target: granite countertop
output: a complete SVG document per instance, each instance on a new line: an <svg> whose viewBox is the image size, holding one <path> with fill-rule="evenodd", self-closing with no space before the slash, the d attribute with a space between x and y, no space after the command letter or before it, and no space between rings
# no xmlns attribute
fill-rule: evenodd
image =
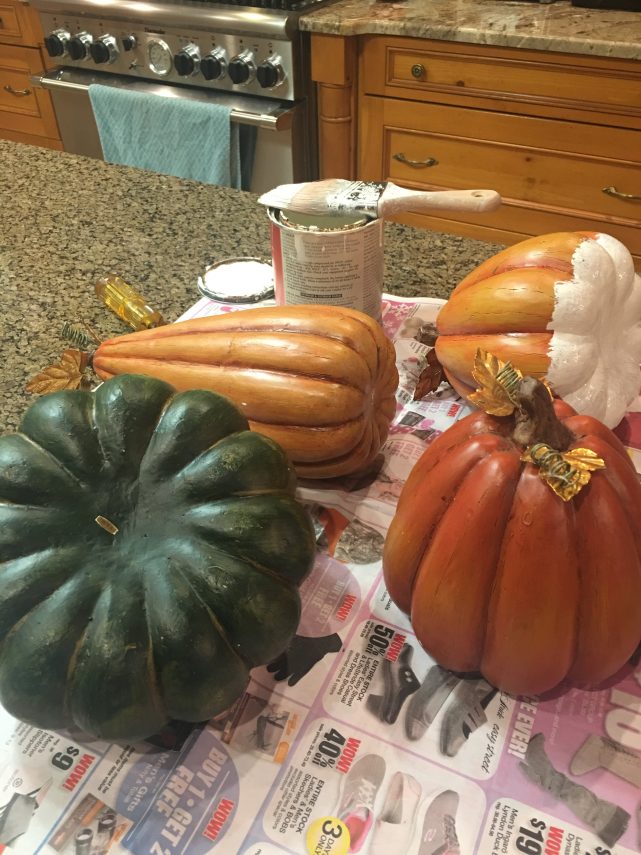
<svg viewBox="0 0 641 855"><path fill-rule="evenodd" d="M131 331L95 297L94 281L113 269L141 291L151 306L172 322L199 298L196 281L207 262L241 254L271 259L269 221L255 194L183 180L56 151L0 140L0 291L3 301L0 317L0 357L3 367L0 388L0 431L14 429L33 396L23 390L28 379L56 360L69 344L60 336L63 322L87 321L101 338ZM390 223L385 224L385 289L393 294L446 297L459 280L480 262L499 250L500 246Z"/></svg>
<svg viewBox="0 0 641 855"><path fill-rule="evenodd" d="M339 0L309 11L301 20L302 29L313 32L345 35L386 34L470 43L623 58L641 59L641 13L573 7L568 0L548 3L527 2L523 0L402 0Z"/></svg>

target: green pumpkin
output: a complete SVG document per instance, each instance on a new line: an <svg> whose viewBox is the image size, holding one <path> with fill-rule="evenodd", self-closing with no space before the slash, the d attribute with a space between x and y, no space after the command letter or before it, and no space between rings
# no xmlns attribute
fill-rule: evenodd
<svg viewBox="0 0 641 855"><path fill-rule="evenodd" d="M248 430L247 420L226 397L200 390L176 393L170 385L150 377L123 375L103 383L95 392L61 391L38 398L25 413L19 432L0 437L0 702L15 717L42 728L57 729L76 726L100 738L133 740L154 734L169 720L204 721L230 706L244 691L252 667L267 663L283 652L296 630L300 615L299 585L311 569L315 551L313 528L305 510L294 498L295 474L283 450L268 438Z"/></svg>

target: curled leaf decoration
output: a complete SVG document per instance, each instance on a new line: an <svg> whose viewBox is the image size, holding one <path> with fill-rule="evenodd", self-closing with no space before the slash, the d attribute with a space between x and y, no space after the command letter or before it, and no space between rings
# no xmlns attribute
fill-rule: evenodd
<svg viewBox="0 0 641 855"><path fill-rule="evenodd" d="M431 322L427 322L422 324L415 336L414 339L427 346L434 347L436 340L438 336L438 332L435 324Z"/></svg>
<svg viewBox="0 0 641 855"><path fill-rule="evenodd" d="M420 400L428 394L437 390L444 378L443 370L433 348L428 352L426 365L422 370L419 376L412 400L416 401Z"/></svg>
<svg viewBox="0 0 641 855"><path fill-rule="evenodd" d="M89 353L75 349L66 349L62 354L60 361L50 365L31 379L25 387L26 391L35 394L45 394L53 391L80 389L85 390L90 388L91 382L88 372Z"/></svg>
<svg viewBox="0 0 641 855"><path fill-rule="evenodd" d="M516 397L523 375L518 369L514 368L510 362L504 362L494 355L482 350L477 349L472 375L479 386L476 391L469 396L470 401L490 415L504 416L512 414L518 404Z"/></svg>
<svg viewBox="0 0 641 855"><path fill-rule="evenodd" d="M536 443L526 450L521 457L522 461L531 463L538 467L540 476L562 500L569 501L589 482L593 471L605 468L605 462L594 451L584 448L577 448L561 453L544 443Z"/></svg>

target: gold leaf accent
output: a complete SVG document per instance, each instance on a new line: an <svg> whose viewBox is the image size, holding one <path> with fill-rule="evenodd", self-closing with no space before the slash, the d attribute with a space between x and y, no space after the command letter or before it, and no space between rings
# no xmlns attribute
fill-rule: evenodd
<svg viewBox="0 0 641 855"><path fill-rule="evenodd" d="M90 387L90 380L86 373L88 362L88 353L75 349L67 349L63 353L59 362L52 364L30 380L25 387L26 391L36 394L44 394L55 391L79 388L86 389Z"/></svg>
<svg viewBox="0 0 641 855"><path fill-rule="evenodd" d="M574 497L590 480L593 471L605 468L605 463L592 449L577 448L561 453L544 443L537 443L525 450L521 457L522 461L531 463L538 467L540 476L562 500L568 501Z"/></svg>
<svg viewBox="0 0 641 855"><path fill-rule="evenodd" d="M474 379L480 385L476 392L469 395L469 400L490 415L504 416L512 414L517 405L512 396L517 389L523 377L522 373L509 362L503 362L493 354L483 351L479 348L476 353L472 374Z"/></svg>
<svg viewBox="0 0 641 855"><path fill-rule="evenodd" d="M563 453L563 458L577 468L587 471L594 471L600 469L604 469L606 465L604 460L599 458L594 450L582 448L575 448Z"/></svg>

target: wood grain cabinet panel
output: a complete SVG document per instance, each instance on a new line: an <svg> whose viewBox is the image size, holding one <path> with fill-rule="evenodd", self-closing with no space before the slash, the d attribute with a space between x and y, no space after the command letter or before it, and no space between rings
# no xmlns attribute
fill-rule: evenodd
<svg viewBox="0 0 641 855"><path fill-rule="evenodd" d="M368 36L360 38L357 113L357 160L353 177L379 181L389 180L415 189L492 188L502 193L503 205L495 212L484 214L443 213L436 216L412 214L398 218L403 222L491 241L510 243L544 232L581 229L607 231L623 241L641 264L641 62L387 36Z"/></svg>
<svg viewBox="0 0 641 855"><path fill-rule="evenodd" d="M42 64L40 54L37 48L27 48L15 46L2 46L0 53L0 129L4 129L40 137L58 137L58 130L49 94L32 85L30 81L30 76L42 71Z"/></svg>
<svg viewBox="0 0 641 855"><path fill-rule="evenodd" d="M0 0L0 138L58 149L62 148L50 94L44 90L33 86L30 77L43 71L45 65L43 53L40 46L42 37L36 13L32 8L16 0Z"/></svg>
<svg viewBox="0 0 641 855"><path fill-rule="evenodd" d="M548 114L549 109L558 111L564 109L593 113L592 120L611 124L613 114L626 125L630 117L641 119L641 63L607 58L594 59L520 49L458 44L410 39L386 39L379 37L367 37L362 44L362 90L366 93L414 100L449 101L453 98L461 102L493 109Z"/></svg>
<svg viewBox="0 0 641 855"><path fill-rule="evenodd" d="M364 179L377 180L383 178L414 189L493 188L502 194L503 204L496 212L472 215L441 215L451 223L458 221L467 226L487 230L488 237L518 239L534 232L562 229L593 229L606 230L625 241L631 250L641 255L641 134L628 129L586 128L571 122L501 114L440 105L418 104L367 96L361 127L364 141L360 149L359 172ZM532 212L543 228L533 226ZM619 196L604 192L604 188L613 188ZM546 214L550 219L551 228L544 227ZM411 222L425 222L414 216ZM637 201L626 196L638 196Z"/></svg>
<svg viewBox="0 0 641 855"><path fill-rule="evenodd" d="M14 41L18 44L24 37L17 11L14 6L4 3L0 3L0 39L7 42Z"/></svg>
<svg viewBox="0 0 641 855"><path fill-rule="evenodd" d="M26 46L37 46L39 31L37 16L33 9L18 0L0 0L0 43L9 44L16 44Z"/></svg>

